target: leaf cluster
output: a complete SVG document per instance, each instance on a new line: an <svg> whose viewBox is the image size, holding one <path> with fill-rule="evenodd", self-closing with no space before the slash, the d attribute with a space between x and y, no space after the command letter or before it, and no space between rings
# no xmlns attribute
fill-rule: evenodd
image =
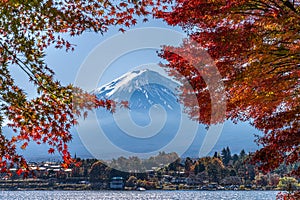
<svg viewBox="0 0 300 200"><path fill-rule="evenodd" d="M291 164L299 162L300 146L300 77L300 1L268 0L230 1L214 0L197 0L193 1L177 0L170 11L157 12L156 17L164 19L169 25L179 25L186 31L189 37L183 41L180 47L165 46L159 55L169 63L163 65L169 73L183 83L181 98L186 107L186 112L194 119L205 124L217 123L227 119L238 121L250 121L253 126L265 134L256 141L263 147L254 155L254 162L259 162L262 169L271 170L277 167L282 163ZM219 94L222 87L210 87L207 81L217 75L206 70L208 65L216 66L222 77L220 81L224 83L226 98L219 97L220 102L213 101L214 93ZM211 118L218 113L212 112L212 107L219 105L221 101L226 101L226 118L215 117L216 121L211 122ZM191 96L197 96L198 105L191 103ZM299 167L294 173L300 175ZM210 59L205 55L203 51L208 52ZM184 86L190 84L192 90ZM213 59L213 63L207 61Z"/></svg>

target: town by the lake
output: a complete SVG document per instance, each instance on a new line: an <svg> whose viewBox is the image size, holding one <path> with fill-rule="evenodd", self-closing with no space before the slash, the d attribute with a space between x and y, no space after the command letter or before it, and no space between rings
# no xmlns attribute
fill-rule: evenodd
<svg viewBox="0 0 300 200"><path fill-rule="evenodd" d="M137 157L131 157L127 158L123 157L106 162L95 159L84 159L76 158L80 166L72 165L68 168L63 168L60 161L31 162L29 167L32 173L26 179L21 175L16 174L16 168L11 168L11 175L1 173L0 190L107 190L109 189L116 190L213 190L279 190L294 191L300 189L300 185L298 180L287 175L293 169L283 165L274 171L264 174L258 169L257 164L253 164L249 163L248 159L251 154L247 154L243 149L239 154L232 155L228 147L219 152L215 152L214 156L201 158L179 158L176 153L169 153L161 152L157 155L146 159L141 159Z"/></svg>

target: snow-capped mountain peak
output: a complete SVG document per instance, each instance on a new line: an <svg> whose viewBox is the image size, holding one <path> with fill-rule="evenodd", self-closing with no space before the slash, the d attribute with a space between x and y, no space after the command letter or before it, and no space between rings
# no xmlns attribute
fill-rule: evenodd
<svg viewBox="0 0 300 200"><path fill-rule="evenodd" d="M150 93L156 92L155 91L154 87L158 87L161 92L167 92L167 90L175 95L175 88L179 85L167 77L166 77L158 73L158 72L147 69L143 69L139 70L136 70L129 72L97 89L93 91L98 97L103 98L108 98L116 100L122 99L120 98L127 96L135 91L140 91L145 94L148 99ZM145 87L148 87L146 92Z"/></svg>

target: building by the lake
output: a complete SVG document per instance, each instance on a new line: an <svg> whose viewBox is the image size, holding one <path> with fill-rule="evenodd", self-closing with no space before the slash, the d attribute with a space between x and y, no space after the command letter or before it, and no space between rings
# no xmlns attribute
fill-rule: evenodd
<svg viewBox="0 0 300 200"><path fill-rule="evenodd" d="M123 177L113 177L110 183L110 189L116 189L120 190L124 189L125 186Z"/></svg>

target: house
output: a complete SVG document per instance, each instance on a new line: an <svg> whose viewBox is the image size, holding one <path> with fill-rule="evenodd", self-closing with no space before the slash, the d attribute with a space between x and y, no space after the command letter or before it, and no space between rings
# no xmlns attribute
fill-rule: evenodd
<svg viewBox="0 0 300 200"><path fill-rule="evenodd" d="M119 190L117 189L121 190L124 189L125 186L123 177L113 177L110 183L110 189L114 189Z"/></svg>
<svg viewBox="0 0 300 200"><path fill-rule="evenodd" d="M174 177L173 179L172 177L171 183L174 184L186 184L187 182L186 178L184 177Z"/></svg>

